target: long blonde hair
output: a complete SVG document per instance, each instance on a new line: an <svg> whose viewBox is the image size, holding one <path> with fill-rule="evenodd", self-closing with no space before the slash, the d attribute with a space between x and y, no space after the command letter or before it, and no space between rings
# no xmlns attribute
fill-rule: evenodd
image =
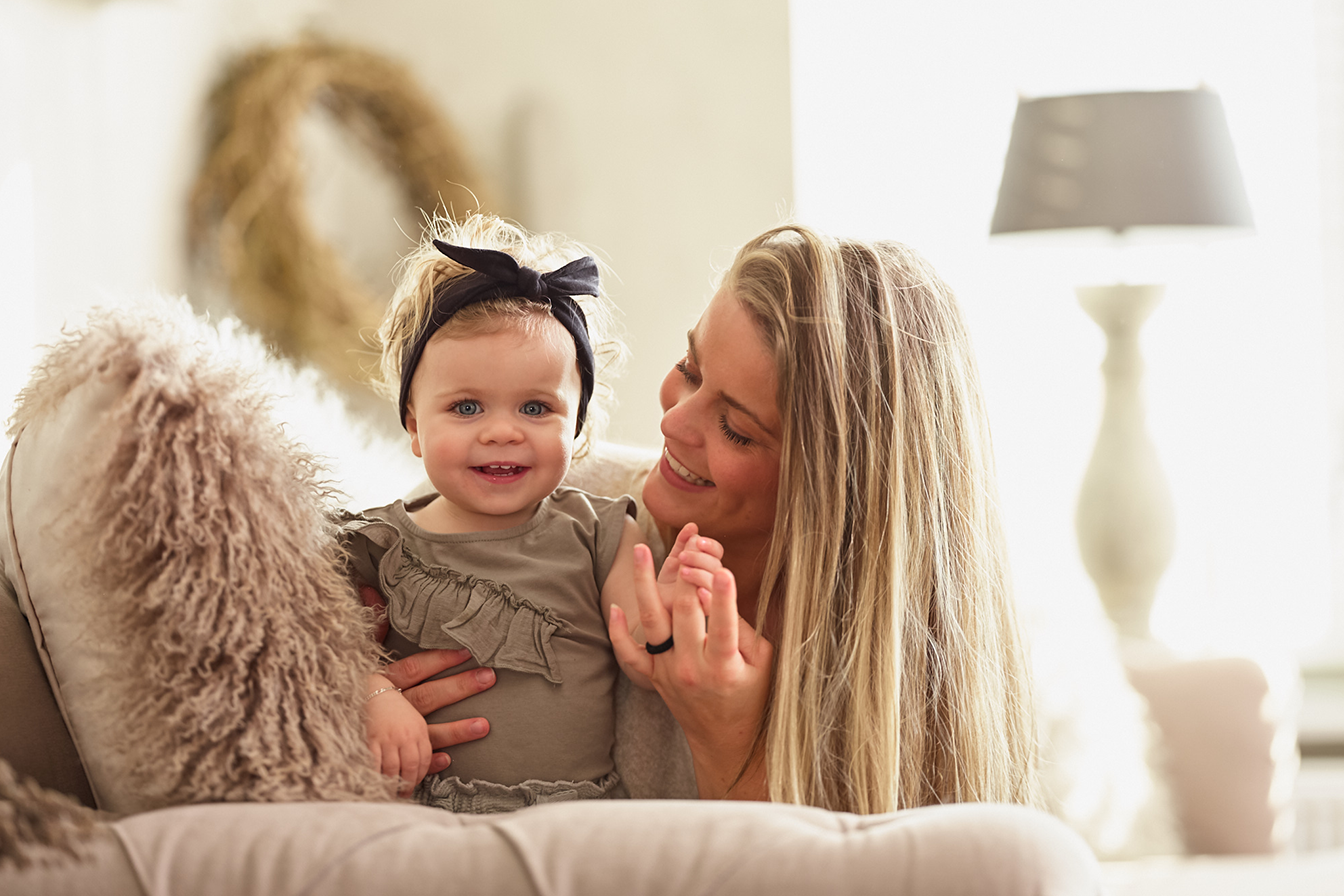
<svg viewBox="0 0 1344 896"><path fill-rule="evenodd" d="M776 360L783 436L775 527L757 605L758 625L772 615L777 659L772 694L762 730L770 799L865 814L956 801L1036 802L1034 726L1028 667L1016 624L994 486L989 433L970 344L953 294L923 259L901 244L835 241L801 226L781 226L742 247L723 283L755 319Z"/></svg>
<svg viewBox="0 0 1344 896"><path fill-rule="evenodd" d="M441 254L432 242L436 238L454 245L497 250L512 255L519 264L546 272L593 252L581 244L557 233L533 233L495 216L472 213L458 221L440 214L429 220L419 246L404 258L398 268L397 286L377 334L380 357L379 369L371 380L376 391L394 402L398 402L403 354L432 310L435 288L444 281L466 275L470 270ZM595 358L595 389L587 409L587 421L574 447L574 460L583 457L605 430L613 397L611 382L625 358L626 348L615 332L613 304L602 287L598 297L574 296L584 313ZM461 309L442 330L460 336L493 332L506 325L535 326L537 314L550 315L549 305L519 297L489 300ZM604 278L609 272L596 256Z"/></svg>

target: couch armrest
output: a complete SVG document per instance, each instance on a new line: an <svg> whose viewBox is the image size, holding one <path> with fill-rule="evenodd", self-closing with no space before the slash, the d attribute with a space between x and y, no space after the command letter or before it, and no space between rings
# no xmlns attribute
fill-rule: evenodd
<svg viewBox="0 0 1344 896"><path fill-rule="evenodd" d="M734 802L614 800L551 804L500 815L457 815L413 805L336 803L220 804L172 808L131 816L110 826L124 848L124 856L105 849L94 855L108 870L100 892L226 896L315 893L339 896L376 892L654 894L730 893L769 896L821 893L872 894L1040 894L1044 896L1100 893L1100 869L1085 843L1059 820L1042 812L1013 806L960 804L865 817L794 806ZM35 892L29 881L64 891L60 877L40 868L25 875L0 869L0 890L13 896ZM125 880L127 856L136 880Z"/></svg>

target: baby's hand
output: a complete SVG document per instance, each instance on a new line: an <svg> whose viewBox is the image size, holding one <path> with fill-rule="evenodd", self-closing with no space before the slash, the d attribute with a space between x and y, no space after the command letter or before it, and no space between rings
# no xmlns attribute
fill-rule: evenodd
<svg viewBox="0 0 1344 896"><path fill-rule="evenodd" d="M366 702L367 736L375 767L387 776L400 778L399 795L409 795L428 772L432 752L426 719L383 675L370 676L368 688L369 697Z"/></svg>
<svg viewBox="0 0 1344 896"><path fill-rule="evenodd" d="M671 611L674 591L679 582L684 582L695 588L711 588L714 573L722 567L723 546L714 539L699 535L696 523L689 523L684 526L663 565L658 578L660 597L664 607Z"/></svg>

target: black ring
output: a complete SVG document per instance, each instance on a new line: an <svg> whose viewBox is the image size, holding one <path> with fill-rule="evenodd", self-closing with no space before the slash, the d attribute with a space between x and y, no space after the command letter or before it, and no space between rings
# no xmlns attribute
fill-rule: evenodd
<svg viewBox="0 0 1344 896"><path fill-rule="evenodd" d="M653 655L659 654L668 651L674 646L673 637L670 635L665 641L656 645L646 643L646 650L648 654Z"/></svg>

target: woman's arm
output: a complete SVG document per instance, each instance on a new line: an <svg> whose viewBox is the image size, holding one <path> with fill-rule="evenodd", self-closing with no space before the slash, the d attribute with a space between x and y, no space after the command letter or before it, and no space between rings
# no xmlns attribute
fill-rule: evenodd
<svg viewBox="0 0 1344 896"><path fill-rule="evenodd" d="M648 642L657 644L672 636L675 644L668 652L651 655L631 637L625 613L617 604L610 609L609 634L622 669L649 678L682 728L690 745L701 799L768 799L764 760L756 748L756 735L765 711L773 667L773 649L737 612L735 579L712 555L690 548L683 552L670 613L661 600L648 546L635 548L635 578L640 618Z"/></svg>

